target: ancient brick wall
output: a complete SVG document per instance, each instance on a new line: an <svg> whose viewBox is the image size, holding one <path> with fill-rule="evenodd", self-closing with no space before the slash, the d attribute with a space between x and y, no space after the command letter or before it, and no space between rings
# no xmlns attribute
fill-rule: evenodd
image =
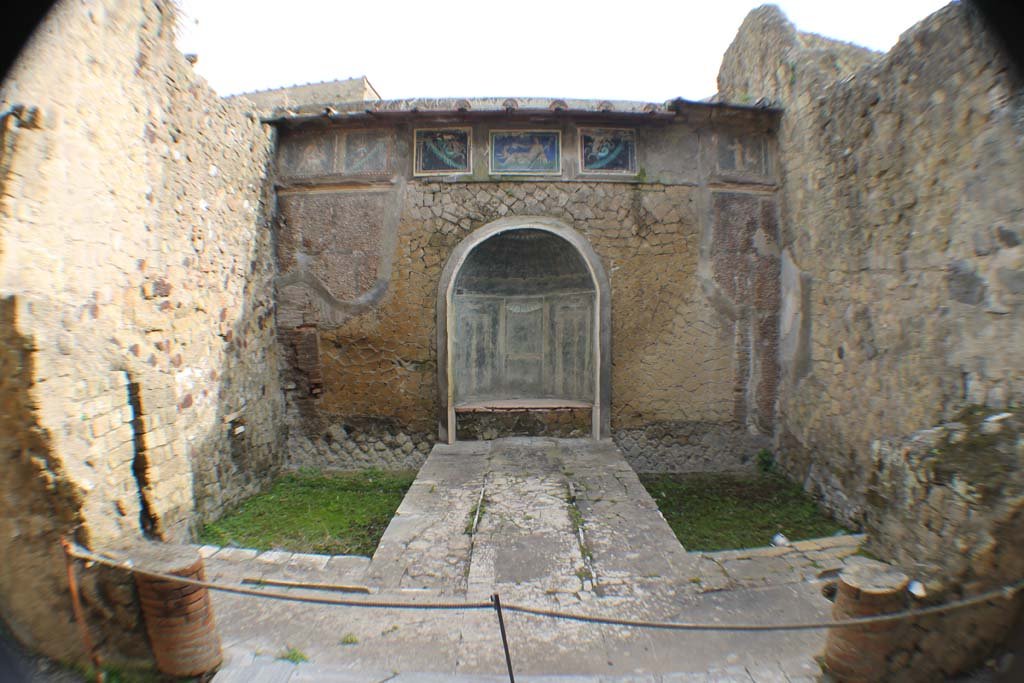
<svg viewBox="0 0 1024 683"><path fill-rule="evenodd" d="M902 565L912 576L938 577L934 599L991 586L1010 576L992 569L993 556L1008 567L1020 567L1019 551L1006 532L1019 531L1021 499L1006 478L1024 465L1020 448L1003 455L976 441L968 459L977 461L950 481L948 467L921 442L921 433L973 409L994 412L1021 404L1024 390L1024 268L1024 98L1021 85L967 3L949 5L906 32L889 54L882 55L798 32L774 6L750 13L723 61L719 80L720 98L764 97L784 107L780 132L782 268L778 456L784 467L842 518L865 525L879 555ZM981 655L1010 618L972 614L943 627L936 622L918 624L928 637L905 653L904 661L937 663L946 673ZM985 467L1009 467L994 479L1007 490L993 509L965 494L965 487L991 486ZM971 638L947 638L962 626L987 619L992 628L973 629ZM935 481L935 467L946 470L946 481ZM923 679L935 673L922 665Z"/></svg>
<svg viewBox="0 0 1024 683"><path fill-rule="evenodd" d="M281 464L281 402L272 302L273 261L264 188L273 130L244 115L243 106L223 103L197 76L174 46L171 3L122 0L104 3L59 2L29 43L0 90L0 294L3 302L2 458L0 610L17 637L57 657L75 656L81 643L73 626L56 537L66 534L95 548L145 534L169 540L187 540L196 523L260 488ZM86 593L92 623L110 625L131 595L112 586ZM133 653L124 638L107 643L124 657Z"/></svg>
<svg viewBox="0 0 1024 683"><path fill-rule="evenodd" d="M820 69L822 47L809 50L778 10L763 8L751 14L724 60L719 84L725 99L750 91L785 104L781 136L783 175L783 284L780 403L782 450L790 455L793 471L811 478L841 515L854 520L862 506L871 441L882 436L902 436L942 421L967 404L1018 405L1024 392L1024 350L1009 342L1024 333L1022 276L1024 189L1019 181L1024 159L1021 88L968 8L955 4L914 27L887 56L869 59L861 69L836 82L829 79L841 71ZM757 70L786 72L785 79L749 80Z"/></svg>
<svg viewBox="0 0 1024 683"><path fill-rule="evenodd" d="M927 589L922 604L938 604L974 595L1018 581L1024 574L1024 557L1019 540L1024 537L1024 470L1020 445L1023 423L1021 407L1007 409L974 407L964 410L956 419L902 438L879 439L871 445L872 468L865 508L866 525L871 531L866 549L900 566ZM1018 593L1013 600L999 599L952 613L917 620L902 630L899 647L889 663L893 680L939 680L979 664L995 644L1001 642L1022 613L1024 598Z"/></svg>
<svg viewBox="0 0 1024 683"><path fill-rule="evenodd" d="M291 358L285 386L289 399L291 453L300 463L344 467L373 461L379 442L355 449L337 430L358 434L391 430L428 443L436 439L438 419L436 326L438 285L442 269L455 247L473 231L498 219L518 216L556 219L580 233L596 251L611 279L611 426L627 455L641 469L726 469L746 466L772 430L777 370L774 351L779 265L769 122L751 115L748 121L715 129L663 123L637 135L675 168L647 166L642 177L623 180L585 178L568 163L561 178L516 180L489 176L482 141L472 178L413 178L408 143L414 127L431 126L429 119L385 127L292 127L283 133L278 158L279 211L278 256L282 279L278 318L286 351ZM487 438L510 433L587 435L589 414L544 420L531 417L461 419L459 438ZM377 178L345 172L346 134L385 138L390 155ZM415 446L405 461L391 446L379 445L381 463L416 465L423 456ZM574 158L575 127L562 121L565 161ZM477 122L473 139L486 140L488 127ZM522 126L513 121L496 121L490 128Z"/></svg>

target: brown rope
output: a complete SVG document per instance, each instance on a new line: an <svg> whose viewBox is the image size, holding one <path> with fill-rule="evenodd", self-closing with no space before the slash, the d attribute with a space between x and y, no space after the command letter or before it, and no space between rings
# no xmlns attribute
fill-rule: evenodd
<svg viewBox="0 0 1024 683"><path fill-rule="evenodd" d="M664 622L621 619L577 614L502 603L502 610L536 616L607 625L672 630L709 631L784 631L856 627L870 624L890 622L952 611L973 605L1001 599L1009 600L1024 588L1024 579L975 596L944 604L875 616L831 621L770 624L721 624L690 622ZM77 558L159 579L200 586L224 592L265 598L316 604L374 608L438 610L477 610L494 608L491 602L469 603L404 603L380 601L333 600L266 591L260 591L193 579L147 570L133 566L130 561L117 561L82 550L71 548L69 543L66 548L68 554Z"/></svg>
<svg viewBox="0 0 1024 683"><path fill-rule="evenodd" d="M1002 599L1011 600L1016 593L1024 588L1024 579L1015 583L969 598L944 604L868 617L822 622L763 624L718 624L675 622L660 622L599 617L566 613L559 611L503 604L505 611L565 620L621 626L673 630L736 631L788 631L837 628L850 628L869 624L890 622L953 611L976 604Z"/></svg>
<svg viewBox="0 0 1024 683"><path fill-rule="evenodd" d="M130 561L118 561L79 549L69 547L67 553L76 558L162 580L203 587L213 590L241 595L314 604L360 607L402 609L467 610L493 609L491 602L468 603L404 603L381 601L364 601L311 597L271 591L264 591L188 578L172 574L163 573L134 566Z"/></svg>

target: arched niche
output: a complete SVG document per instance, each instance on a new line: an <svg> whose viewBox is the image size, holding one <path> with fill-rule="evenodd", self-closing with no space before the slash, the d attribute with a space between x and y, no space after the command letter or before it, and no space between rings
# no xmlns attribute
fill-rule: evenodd
<svg viewBox="0 0 1024 683"><path fill-rule="evenodd" d="M437 310L437 335L440 439L454 444L458 414L470 411L516 409L591 408L593 438L598 439L610 436L610 288L604 266L586 239L561 221L543 217L508 217L483 226L464 239L449 256L439 283Z"/></svg>

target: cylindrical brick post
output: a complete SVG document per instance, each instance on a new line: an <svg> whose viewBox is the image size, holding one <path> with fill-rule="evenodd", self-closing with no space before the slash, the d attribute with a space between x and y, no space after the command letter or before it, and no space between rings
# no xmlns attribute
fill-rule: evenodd
<svg viewBox="0 0 1024 683"><path fill-rule="evenodd" d="M215 627L211 602L206 588L168 580L159 579L136 573L135 580L148 635L158 669L165 674L182 677L198 676L216 669L222 663L221 643ZM203 559L194 548L187 546L146 543L133 546L131 556L136 565L146 569L197 580L205 580Z"/></svg>
<svg viewBox="0 0 1024 683"><path fill-rule="evenodd" d="M833 628L828 631L825 653L825 664L829 673L841 682L875 682L887 679L889 657L900 647L899 634L906 624L897 621L854 627ZM906 575L891 566L881 562L865 559L840 573L833 614L835 620L873 616L900 611L907 606L907 587L909 580Z"/></svg>

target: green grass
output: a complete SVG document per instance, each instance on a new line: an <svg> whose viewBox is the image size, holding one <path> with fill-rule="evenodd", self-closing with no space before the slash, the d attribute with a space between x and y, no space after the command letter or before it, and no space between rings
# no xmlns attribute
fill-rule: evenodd
<svg viewBox="0 0 1024 683"><path fill-rule="evenodd" d="M767 546L774 534L781 532L793 541L832 535L845 529L823 513L802 489L780 476L772 473L748 474L641 474L640 478L685 549L708 551Z"/></svg>
<svg viewBox="0 0 1024 683"><path fill-rule="evenodd" d="M372 555L394 513L415 477L413 472L398 473L369 470L364 472L329 475L303 472L286 475L277 480L267 492L248 499L235 510L217 521L206 525L199 537L200 542L213 545L231 545L263 550L278 549L305 553Z"/></svg>

